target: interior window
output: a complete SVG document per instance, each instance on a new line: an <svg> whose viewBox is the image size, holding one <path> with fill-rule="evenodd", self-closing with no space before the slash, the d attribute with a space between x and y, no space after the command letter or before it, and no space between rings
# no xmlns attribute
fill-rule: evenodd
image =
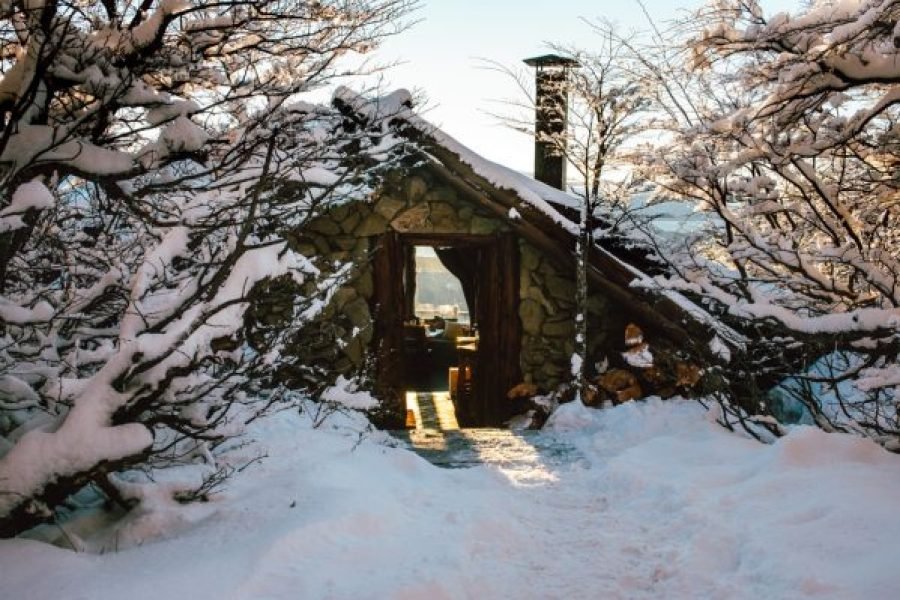
<svg viewBox="0 0 900 600"><path fill-rule="evenodd" d="M446 321L454 321L467 326L470 322L470 315L461 283L443 264L432 246L417 246L415 250L416 278L414 312L421 322L427 322L439 317Z"/></svg>

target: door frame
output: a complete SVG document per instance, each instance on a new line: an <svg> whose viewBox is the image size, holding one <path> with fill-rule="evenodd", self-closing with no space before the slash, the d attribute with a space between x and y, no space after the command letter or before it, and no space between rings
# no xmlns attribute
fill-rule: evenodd
<svg viewBox="0 0 900 600"><path fill-rule="evenodd" d="M478 315L473 314L480 336L473 390L474 399L471 411L476 426L499 426L513 415L514 404L506 399L506 392L521 381L521 324L519 316L520 289L519 248L518 238L511 232L484 234L401 233L391 230L379 237L373 258L374 272L373 318L374 324L373 348L376 358L376 392L385 410L383 427L403 427L406 415L403 363L403 328L407 302L408 255L415 246L454 247L473 247L479 251L481 280L486 284L478 286Z"/></svg>

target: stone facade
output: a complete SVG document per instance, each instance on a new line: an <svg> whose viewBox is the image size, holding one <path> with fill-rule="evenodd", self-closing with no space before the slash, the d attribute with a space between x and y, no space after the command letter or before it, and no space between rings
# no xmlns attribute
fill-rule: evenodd
<svg viewBox="0 0 900 600"><path fill-rule="evenodd" d="M295 350L300 363L347 375L361 372L366 368L368 351L373 341L372 305L374 286L370 257L379 236L390 228L401 233L488 235L508 230L507 224L458 196L455 190L424 168L389 180L371 202L358 202L335 207L311 223L291 240L294 248L315 259L324 270L351 262L353 266L349 282L334 293L321 319L308 327ZM573 278L562 274L551 261L522 239L520 244L520 299L519 316L522 327L522 346L519 350L523 379L544 391L551 391L569 378L570 360L574 347L574 308L575 286ZM591 300L589 321L592 360L602 359L603 349L625 325L609 315L609 306L603 298L594 295ZM315 293L311 283L305 294Z"/></svg>
<svg viewBox="0 0 900 600"><path fill-rule="evenodd" d="M571 378L571 359L575 344L575 282L573 277L562 274L553 261L523 240L520 244L521 262L519 314L522 326L522 347L520 361L525 382L535 384L541 391L551 391ZM588 300L588 330L589 360L596 362L602 361L615 345L625 325L623 317L617 314L602 296L593 293Z"/></svg>

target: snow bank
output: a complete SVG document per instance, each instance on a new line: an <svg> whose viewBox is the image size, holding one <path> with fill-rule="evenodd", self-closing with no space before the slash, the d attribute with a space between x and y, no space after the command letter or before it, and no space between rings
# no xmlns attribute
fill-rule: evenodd
<svg viewBox="0 0 900 600"><path fill-rule="evenodd" d="M492 465L464 470L440 470L408 451L359 438L368 424L358 417L339 415L317 431L292 412L257 424L254 435L264 442L268 457L208 503L216 514L179 537L104 556L85 556L27 540L0 541L4 594L12 598L156 599L162 597L221 598L549 598L893 598L900 580L893 563L900 533L895 501L900 495L900 460L867 440L800 427L770 447L731 434L711 422L696 402L656 400L597 411L573 405L563 406L552 421L579 449L582 459L556 467L545 485L517 486ZM254 456L261 448L239 448L233 453Z"/></svg>
<svg viewBox="0 0 900 600"><path fill-rule="evenodd" d="M323 392L321 396L322 401L331 402L349 409L362 410L368 410L373 409L378 406L378 401L368 391L360 391L355 381L349 380L342 375L340 375L334 386L330 387Z"/></svg>

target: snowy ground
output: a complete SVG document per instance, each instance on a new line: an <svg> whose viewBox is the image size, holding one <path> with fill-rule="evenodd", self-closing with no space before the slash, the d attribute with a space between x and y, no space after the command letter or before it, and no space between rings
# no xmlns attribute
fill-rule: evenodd
<svg viewBox="0 0 900 600"><path fill-rule="evenodd" d="M468 469L439 469L411 452L368 441L361 444L345 431L312 431L286 415L270 421L257 435L265 438L271 457L234 480L228 490L207 506L212 515L172 538L101 556L75 553L30 540L0 541L0 595L9 599L310 598L801 598L896 598L900 572L895 565L900 547L900 459L865 441L802 427L771 448L734 436L707 422L700 406L686 402L628 404L606 412L570 409L557 417L557 430L568 430L576 450L571 461L543 461L533 452L530 477L522 477L522 465L506 470L490 465Z"/></svg>

